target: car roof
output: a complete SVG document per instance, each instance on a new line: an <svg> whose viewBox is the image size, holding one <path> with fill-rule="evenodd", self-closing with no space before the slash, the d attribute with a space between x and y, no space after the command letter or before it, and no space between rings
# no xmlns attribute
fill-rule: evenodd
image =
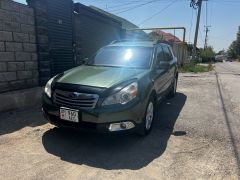
<svg viewBox="0 0 240 180"><path fill-rule="evenodd" d="M168 44L163 42L159 42L147 40L143 41L145 40L141 41L124 41L114 42L106 46L109 47L109 46L111 47L115 47L113 46L118 47L120 46L124 47L128 46L145 47L153 47L157 45L168 46L170 45Z"/></svg>

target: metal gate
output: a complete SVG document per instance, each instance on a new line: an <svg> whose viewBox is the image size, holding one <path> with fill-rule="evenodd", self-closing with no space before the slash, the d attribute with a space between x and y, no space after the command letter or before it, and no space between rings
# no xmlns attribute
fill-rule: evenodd
<svg viewBox="0 0 240 180"><path fill-rule="evenodd" d="M51 62L51 74L54 75L62 72L73 67L75 65L73 57L73 4L72 0L49 0L47 5L48 11L48 24L49 46L49 51Z"/></svg>

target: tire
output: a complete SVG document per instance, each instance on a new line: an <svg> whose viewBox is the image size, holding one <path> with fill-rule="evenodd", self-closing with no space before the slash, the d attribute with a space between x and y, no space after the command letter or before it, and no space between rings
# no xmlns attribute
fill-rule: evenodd
<svg viewBox="0 0 240 180"><path fill-rule="evenodd" d="M176 95L177 83L178 79L177 76L175 76L173 82L172 82L170 91L168 96L170 97L174 97Z"/></svg>
<svg viewBox="0 0 240 180"><path fill-rule="evenodd" d="M153 126L154 121L156 117L156 104L155 100L153 96L152 95L149 99L149 100L146 107L144 117L140 126L138 133L139 135L144 136L148 135L151 131Z"/></svg>

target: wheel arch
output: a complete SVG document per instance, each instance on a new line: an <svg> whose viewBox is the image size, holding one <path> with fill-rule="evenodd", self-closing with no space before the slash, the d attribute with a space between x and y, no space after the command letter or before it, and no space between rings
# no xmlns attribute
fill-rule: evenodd
<svg viewBox="0 0 240 180"><path fill-rule="evenodd" d="M158 102L157 101L157 94L155 89L152 89L151 94L150 92L149 98L152 97L153 97L155 102L154 103Z"/></svg>

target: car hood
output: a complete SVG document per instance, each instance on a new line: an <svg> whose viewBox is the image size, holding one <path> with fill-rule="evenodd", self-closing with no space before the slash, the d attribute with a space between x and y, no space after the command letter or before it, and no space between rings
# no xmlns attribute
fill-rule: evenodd
<svg viewBox="0 0 240 180"><path fill-rule="evenodd" d="M109 67L91 66L87 66L83 65L72 69L65 72L63 76L60 77L56 82L63 83L76 84L90 86L108 88L114 85L119 83L133 78L137 78L143 74L145 74L148 70L140 69L129 68Z"/></svg>

